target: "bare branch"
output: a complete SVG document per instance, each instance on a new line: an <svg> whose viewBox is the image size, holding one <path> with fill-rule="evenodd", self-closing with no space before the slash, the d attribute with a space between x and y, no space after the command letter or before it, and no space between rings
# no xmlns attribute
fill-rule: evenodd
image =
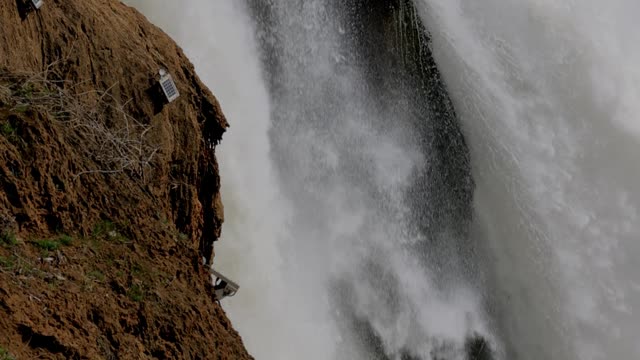
<svg viewBox="0 0 640 360"><path fill-rule="evenodd" d="M58 61L49 64L41 73L21 74L15 75L0 71L0 100L11 104L14 110L28 108L50 114L56 121L64 126L69 141L77 146L99 167L94 169L85 169L76 174L75 178L89 174L113 174L125 172L142 177L146 169L152 168L154 159L160 148L147 140L152 127L144 124L131 116L125 109L131 100L122 103L109 92L118 84L114 84L105 90L89 90L79 91L86 82L76 83L66 80L53 80L52 75Z"/></svg>

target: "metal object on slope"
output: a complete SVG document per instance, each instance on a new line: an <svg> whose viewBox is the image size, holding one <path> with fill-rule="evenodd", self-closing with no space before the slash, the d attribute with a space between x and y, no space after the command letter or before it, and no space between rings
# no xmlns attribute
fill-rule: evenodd
<svg viewBox="0 0 640 360"><path fill-rule="evenodd" d="M166 69L159 69L160 79L160 85L166 97L168 102L172 102L173 101L180 96L179 92L171 75L167 71Z"/></svg>
<svg viewBox="0 0 640 360"><path fill-rule="evenodd" d="M40 9L44 2L44 0L31 0L31 3L35 9Z"/></svg>
<svg viewBox="0 0 640 360"><path fill-rule="evenodd" d="M221 300L226 297L230 297L236 294L240 286L220 273L213 269L210 269L211 274L216 277L214 284L214 293L217 301Z"/></svg>

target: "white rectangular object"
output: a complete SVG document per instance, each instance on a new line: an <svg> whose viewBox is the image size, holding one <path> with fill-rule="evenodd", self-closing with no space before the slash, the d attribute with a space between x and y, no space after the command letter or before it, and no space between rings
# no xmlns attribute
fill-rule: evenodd
<svg viewBox="0 0 640 360"><path fill-rule="evenodd" d="M43 0L31 0L31 2L35 9L40 9L44 2Z"/></svg>
<svg viewBox="0 0 640 360"><path fill-rule="evenodd" d="M178 98L180 94L170 74L161 72L160 84L164 93L167 98L168 102L171 102Z"/></svg>

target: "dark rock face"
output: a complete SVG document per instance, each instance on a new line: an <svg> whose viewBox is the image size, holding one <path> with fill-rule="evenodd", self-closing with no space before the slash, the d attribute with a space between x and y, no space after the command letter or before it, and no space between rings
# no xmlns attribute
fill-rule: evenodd
<svg viewBox="0 0 640 360"><path fill-rule="evenodd" d="M434 235L447 231L456 234L450 238L465 239L472 212L473 181L471 177L469 153L456 119L456 115L431 53L429 37L411 2L407 0L399 0L375 2L363 0L344 1L345 12L349 14L348 23L351 27L353 43L368 75L367 79L371 84L371 88L381 102L400 111L409 112L405 119L411 122L409 126L415 130L416 136L426 158L426 162L415 175L412 187L407 196L413 204L415 221L425 234ZM429 261L446 260L439 256ZM426 244L431 252L433 247ZM457 247L466 246L460 243Z"/></svg>
<svg viewBox="0 0 640 360"><path fill-rule="evenodd" d="M371 87L381 103L402 99L399 111L410 111L411 115L403 118L409 120L418 137L418 141L427 160L414 176L407 198L412 207L412 216L418 230L424 234L427 240L416 245L415 251L422 255L427 266L438 275L440 282L444 284L455 279L456 274L474 274L478 272L476 254L476 245L469 236L469 229L472 218L472 205L474 185L471 173L469 152L457 120L454 109L431 52L429 35L421 21L411 0L370 1L366 0L343 1L344 11L349 15L347 23L353 34L353 44L367 73ZM491 346L481 335L468 338L466 347L469 360L493 359ZM375 339L375 333L366 322L356 319L353 324L365 334L375 349L382 346ZM448 357L434 352L432 359L444 360ZM408 354L401 354L402 359L415 359ZM447 354L448 347L444 345L442 354Z"/></svg>

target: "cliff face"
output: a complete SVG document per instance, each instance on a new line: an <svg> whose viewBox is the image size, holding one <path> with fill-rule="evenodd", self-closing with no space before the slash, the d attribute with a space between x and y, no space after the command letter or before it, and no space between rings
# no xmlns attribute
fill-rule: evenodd
<svg viewBox="0 0 640 360"><path fill-rule="evenodd" d="M219 305L212 300L208 273L200 257L211 258L211 243L218 238L223 217L215 147L228 125L216 99L198 78L191 63L172 40L133 9L113 0L48 0L39 11L33 11L26 1L0 1L0 231L0 355L5 349L18 358L204 358L237 359L250 358ZM159 68L169 69L182 96L167 105L156 82Z"/></svg>

